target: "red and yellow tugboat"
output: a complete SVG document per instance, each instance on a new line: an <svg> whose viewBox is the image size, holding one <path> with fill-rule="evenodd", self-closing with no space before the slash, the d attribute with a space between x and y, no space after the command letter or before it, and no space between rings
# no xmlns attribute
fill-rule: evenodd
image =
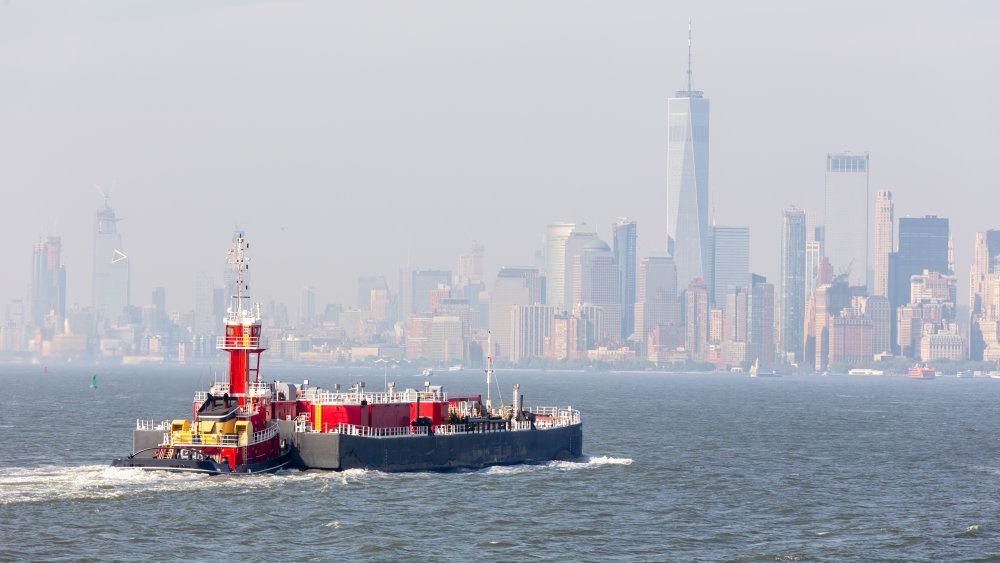
<svg viewBox="0 0 1000 563"><path fill-rule="evenodd" d="M162 431L162 439L156 446L143 448L126 457L114 459L112 467L197 472L211 474L246 474L274 471L288 464L291 456L290 448L281 437L278 425L272 418L273 386L262 381L259 374L260 356L266 349L261 337L261 318L259 304L244 306L249 299L248 288L244 276L249 264L245 254L248 245L240 233L230 253L230 263L235 273L235 293L225 319L225 336L219 338L217 347L229 353L228 381L215 383L209 391L195 394L192 420L180 419L164 422L139 421L137 430Z"/></svg>

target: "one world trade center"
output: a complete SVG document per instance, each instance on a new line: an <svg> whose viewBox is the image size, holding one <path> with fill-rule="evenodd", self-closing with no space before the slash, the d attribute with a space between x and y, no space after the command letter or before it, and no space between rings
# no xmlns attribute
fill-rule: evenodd
<svg viewBox="0 0 1000 563"><path fill-rule="evenodd" d="M708 187L709 143L709 102L702 91L694 90L692 83L691 58L691 32L689 23L687 90L677 91L675 97L668 99L668 148L667 161L669 206L668 211L668 251L673 255L677 269L677 288L683 291L694 278L705 278L706 266L709 262Z"/></svg>

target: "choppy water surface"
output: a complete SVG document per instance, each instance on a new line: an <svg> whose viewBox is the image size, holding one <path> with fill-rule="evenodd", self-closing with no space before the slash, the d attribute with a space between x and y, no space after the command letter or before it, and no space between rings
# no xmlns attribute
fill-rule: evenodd
<svg viewBox="0 0 1000 563"><path fill-rule="evenodd" d="M756 379L726 375L677 375L516 372L499 374L505 389L520 381L528 404L569 404L584 411L584 460L444 473L387 474L375 471L296 472L240 479L117 470L106 466L111 458L128 452L135 418L167 419L189 415L193 393L207 384L205 368L125 368L2 366L0 378L0 560L161 560L165 559L320 560L515 560L656 560L943 559L1000 557L1000 381L939 378L934 381L848 377ZM381 385L382 374L271 366L269 376L329 386L365 379L370 389ZM479 371L433 376L451 391L480 391L483 383ZM398 388L422 384L422 377L395 374ZM92 373L99 374L99 389L88 389Z"/></svg>

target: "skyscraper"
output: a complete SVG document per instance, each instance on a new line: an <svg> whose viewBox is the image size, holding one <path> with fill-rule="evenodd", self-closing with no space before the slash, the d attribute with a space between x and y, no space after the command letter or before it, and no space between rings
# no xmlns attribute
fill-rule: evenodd
<svg viewBox="0 0 1000 563"><path fill-rule="evenodd" d="M545 253L545 266L546 288L545 303L565 309L566 296L565 292L566 258L566 243L575 227L574 223L556 223L548 225L546 230Z"/></svg>
<svg viewBox="0 0 1000 563"><path fill-rule="evenodd" d="M668 99L668 135L667 156L668 206L668 251L675 257L678 273L678 287L686 287L695 277L704 279L709 256L708 250L709 240L708 208L709 196L709 122L710 104L704 93L693 88L691 65L691 38L689 25L687 86L686 90L677 91L675 97Z"/></svg>
<svg viewBox="0 0 1000 563"><path fill-rule="evenodd" d="M388 292L388 287L387 282L384 276L360 276L358 279L358 308L361 310L371 310L372 290L378 290Z"/></svg>
<svg viewBox="0 0 1000 563"><path fill-rule="evenodd" d="M1000 230L990 230L976 234L973 262L970 274L970 360L1000 360Z"/></svg>
<svg viewBox="0 0 1000 563"><path fill-rule="evenodd" d="M97 211L95 219L93 297L94 320L99 334L103 334L107 327L119 325L119 321L125 321L124 316L129 305L130 264L128 256L123 252L121 235L117 231L117 218L106 197L103 208Z"/></svg>
<svg viewBox="0 0 1000 563"><path fill-rule="evenodd" d="M603 328L594 334L594 340L605 344L621 342L622 338L620 302L618 282L618 269L614 261L611 250L606 243L594 237L582 247L572 260L572 296L574 307L581 304L599 307L603 313Z"/></svg>
<svg viewBox="0 0 1000 563"><path fill-rule="evenodd" d="M834 269L835 275L850 272L847 281L850 286L866 286L868 273L869 215L868 174L869 154L841 153L827 155L825 186L825 254Z"/></svg>
<svg viewBox="0 0 1000 563"><path fill-rule="evenodd" d="M406 267L400 271L400 319L404 319L415 313L431 312L431 292L436 290L441 286L450 287L452 280L452 272L443 270L422 270Z"/></svg>
<svg viewBox="0 0 1000 563"><path fill-rule="evenodd" d="M61 238L57 236L50 236L35 245L33 255L31 302L31 317L35 327L54 329L55 333L62 333L65 315L66 271L61 262ZM51 323L46 323L47 318Z"/></svg>
<svg viewBox="0 0 1000 563"><path fill-rule="evenodd" d="M725 303L725 296L735 287L742 288L745 292L750 286L750 269L749 265L750 241L749 227L743 226L712 226L711 231L711 250L710 275L708 287L710 304L720 306Z"/></svg>
<svg viewBox="0 0 1000 563"><path fill-rule="evenodd" d="M749 294L747 338L750 350L754 354L753 359L759 363L759 367L767 369L773 366L775 350L774 301L774 285L767 282L765 277L751 274L751 289ZM747 360L752 359L748 356Z"/></svg>
<svg viewBox="0 0 1000 563"><path fill-rule="evenodd" d="M596 231L589 225L584 223L574 226L564 245L564 271L562 275L564 288L562 304L556 303L547 303L556 306L561 306L563 310L570 311L578 304L578 295L573 295L573 273L576 260L586 246L593 241L599 241Z"/></svg>
<svg viewBox="0 0 1000 563"><path fill-rule="evenodd" d="M685 326L686 332L685 347L690 359L696 361L702 361L707 357L708 349L709 311L707 285L700 279L695 279L690 282L685 292Z"/></svg>
<svg viewBox="0 0 1000 563"><path fill-rule="evenodd" d="M551 327L555 312L555 307L541 304L534 304L530 305L513 305L512 312L511 361L518 362L530 358L544 356L544 341L551 336Z"/></svg>
<svg viewBox="0 0 1000 563"><path fill-rule="evenodd" d="M660 329L663 340L668 341L677 340L680 316L676 280L677 273L673 258L667 252L654 252L644 259L639 268L637 283L637 301L635 307L635 327L634 334L640 350L649 356L647 339L656 329Z"/></svg>
<svg viewBox="0 0 1000 563"><path fill-rule="evenodd" d="M533 305L540 303L545 292L545 279L539 275L538 270L533 268L503 267L498 273L490 298L488 327L492 334L497 357L506 360L513 360L513 339L515 328L513 322L513 307Z"/></svg>
<svg viewBox="0 0 1000 563"><path fill-rule="evenodd" d="M803 353L806 289L806 257L807 239L806 216L802 210L792 207L784 210L781 246L780 338L781 347L783 354L793 354L795 363L801 362Z"/></svg>
<svg viewBox="0 0 1000 563"><path fill-rule="evenodd" d="M636 249L637 235L636 222L625 218L620 218L613 224L613 248L614 260L618 268L622 335L623 340L629 337L635 331L634 322L636 295L636 279L637 253Z"/></svg>
<svg viewBox="0 0 1000 563"><path fill-rule="evenodd" d="M875 238L873 288L871 290L872 295L888 297L889 293L889 256L894 250L894 205L892 199L892 192L888 190L879 190L876 195L875 212Z"/></svg>
<svg viewBox="0 0 1000 563"><path fill-rule="evenodd" d="M934 216L926 216L917 218L904 217L899 219L899 248L892 261L893 267L891 282L890 298L893 308L910 303L910 288L911 276L922 274L924 270L945 274L951 274L949 267L949 246L950 232L948 219Z"/></svg>

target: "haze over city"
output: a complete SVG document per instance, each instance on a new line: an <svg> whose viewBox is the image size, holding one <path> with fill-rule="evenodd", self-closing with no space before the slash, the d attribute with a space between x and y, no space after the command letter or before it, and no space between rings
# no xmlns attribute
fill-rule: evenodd
<svg viewBox="0 0 1000 563"><path fill-rule="evenodd" d="M587 222L606 240L616 216L638 221L638 256L666 248L666 99L686 86L688 19L694 21L693 85L712 99L710 209L717 223L751 226L751 270L776 279L783 207L794 204L814 218L822 213L826 153L851 150L870 153L870 189L893 189L897 217L937 214L951 219L958 274L968 273L975 232L996 227L994 147L998 9L991 3L797 3L526 2L336 3L310 2L32 3L15 0L0 5L0 155L0 182L5 202L0 297L5 302L27 296L32 245L47 235L61 235L69 304L90 305L95 211L104 203L94 184L109 192L131 263L131 302L145 305L154 287L167 287L169 311L191 309L197 272L220 278L234 226L245 228L253 245L255 295L295 304L302 286L315 286L320 303L354 303L358 275L385 275L393 287L401 266L450 269L475 240L484 245L488 286L501 265L532 265L549 222Z"/></svg>

